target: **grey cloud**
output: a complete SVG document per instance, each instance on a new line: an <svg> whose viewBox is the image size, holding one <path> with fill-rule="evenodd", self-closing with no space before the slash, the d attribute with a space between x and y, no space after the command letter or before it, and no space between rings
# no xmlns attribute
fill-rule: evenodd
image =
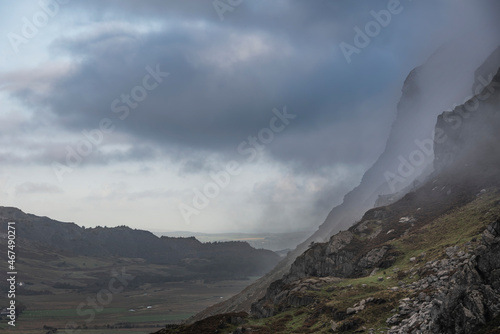
<svg viewBox="0 0 500 334"><path fill-rule="evenodd" d="M305 182L299 178L294 178L291 175L287 178L260 184L256 184L248 200L249 204L254 204L260 208L259 215L256 220L255 231L262 229L269 229L274 227L278 230L302 230L313 229L322 221L323 221L333 205L341 203L343 194L350 190L359 181L354 177L347 177L346 170L342 171L342 167L337 170L330 173L329 177L307 179Z"/></svg>
<svg viewBox="0 0 500 334"><path fill-rule="evenodd" d="M357 102L389 96L387 87L399 89L403 79L421 54L409 55L406 34L411 32L413 47L417 49L431 43L429 35L415 33L423 9L434 9L426 34L439 24L438 18L442 9L452 5L451 1L440 5L423 2L411 8L361 54L359 62L347 67L344 59L338 59L338 42L353 37L352 27L366 22L372 9L384 9L388 1L335 2L269 1L245 1L222 22L218 20L210 1L195 5L176 1L88 1L72 5L91 15L96 23L90 32L58 39L53 43L52 52L56 55L63 53L78 61L64 73L53 71L44 76L18 76L15 85L9 87L11 92L34 108L43 107L52 111L55 123L66 130L75 131L94 128L104 116L112 119L118 132L127 134L130 140L143 146L161 147L165 153L183 156L183 152L199 156L185 165L185 172L204 169L196 160L204 157L204 152L214 152L234 159L238 144L268 125L272 108L287 105L290 111L298 115L297 120L267 149L276 160L287 162L294 161L301 171L316 171L340 161L368 166L375 158L385 138L374 131L393 117L393 111L386 106L396 104L396 100L378 104L371 110L358 106ZM144 81L147 66L170 72L169 76L134 109L130 109L130 116L122 121L111 109L112 103ZM133 27L152 19L163 23L162 27L148 32ZM358 124L368 114L378 113L370 126ZM116 20L123 19L121 23L101 24L112 11ZM385 46L403 50L400 58L394 58L394 50L384 50ZM140 156L139 152L114 157L119 160ZM339 131L333 124L344 124L345 131ZM151 151L147 157L155 158Z"/></svg>
<svg viewBox="0 0 500 334"><path fill-rule="evenodd" d="M17 195L42 194L45 193L47 194L54 193L61 193L64 191L59 187L51 184L45 183L25 182L15 187L15 191Z"/></svg>
<svg viewBox="0 0 500 334"><path fill-rule="evenodd" d="M92 191L90 195L86 197L87 200L94 201L106 200L117 201L125 200L128 201L134 201L146 199L158 199L172 197L176 195L175 191L160 189L148 189L139 191L135 190L131 190L128 184L124 182L118 182L113 183L102 185L99 190Z"/></svg>
<svg viewBox="0 0 500 334"><path fill-rule="evenodd" d="M235 153L239 143L268 125L272 108L286 104L300 120L291 127L303 131L313 131L320 123L338 118L352 96L330 94L336 87L346 90L328 67L329 62L310 63L306 69L300 68L303 61L300 57L291 55L282 57L272 48L281 43L268 36L247 36L250 42L254 39L267 44L261 47L271 49L255 55L230 55L218 65L218 58L228 45L203 42L198 45L201 51L194 50L191 44L196 36L183 34L174 37L167 33L149 35L138 38L122 39L123 32L109 35L108 30L105 37L96 39L101 43L109 43L114 51L104 47L94 48L94 39L68 43L68 49L74 55L83 55L85 60L63 78L51 81L52 87L47 91L24 87L13 89L16 95L25 101L33 101L33 105L43 105L53 110L59 126L75 131L95 127L103 117L113 118L119 132L124 132L143 140L153 141L160 145ZM112 102L123 94L129 94L131 89L142 82L147 66L155 68L157 64L164 71L168 71L172 74L135 109L126 120L120 121L111 109ZM131 63L124 55L130 54L130 40L136 57ZM228 34L222 33L226 43L235 43ZM57 41L58 46L64 45L64 41ZM254 57L248 61L245 57Z"/></svg>
<svg viewBox="0 0 500 334"><path fill-rule="evenodd" d="M54 162L65 164L69 155L76 154L68 152L77 152L80 143L87 139L82 136L79 140L73 141L61 141L41 140L35 137L26 136L28 138L18 139L0 139L0 143L4 148L3 152L0 152L0 163L12 165L50 165ZM92 152L89 156L84 156L77 153L82 159L81 166L94 165L108 165L113 163L128 162L144 162L156 160L163 156L159 149L150 145L138 144L134 144L131 140L130 144L119 148L107 145L92 146Z"/></svg>
<svg viewBox="0 0 500 334"><path fill-rule="evenodd" d="M217 164L205 154L196 153L189 155L190 157L182 160L179 171L179 175L186 176L192 174L206 173L215 172L219 170Z"/></svg>

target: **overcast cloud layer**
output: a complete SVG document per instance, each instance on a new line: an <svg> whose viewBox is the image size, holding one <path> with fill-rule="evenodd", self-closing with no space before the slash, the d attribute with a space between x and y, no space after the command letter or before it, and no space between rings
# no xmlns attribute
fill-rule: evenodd
<svg viewBox="0 0 500 334"><path fill-rule="evenodd" d="M346 192L358 184L364 171L371 166L383 150L394 117L402 83L411 69L423 63L441 44L454 39L471 46L470 39L497 37L498 1L400 1L398 11L370 42L347 60L339 46L342 42L354 45L355 29L375 20L371 11L387 10L393 1L287 1L243 0L233 7L221 0L216 7L211 1L68 1L44 0L45 6L32 2L1 3L0 110L0 205L20 207L23 211L89 226L122 224L145 229L207 231L273 231L312 230L323 221L330 209L341 201ZM213 199L201 200L195 196L213 182L213 175L227 175ZM229 161L239 162L238 174L225 174Z"/></svg>

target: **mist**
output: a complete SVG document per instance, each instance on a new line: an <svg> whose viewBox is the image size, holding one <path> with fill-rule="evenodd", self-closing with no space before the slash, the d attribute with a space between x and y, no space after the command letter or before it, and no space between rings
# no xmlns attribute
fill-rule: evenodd
<svg viewBox="0 0 500 334"><path fill-rule="evenodd" d="M358 185L363 175L386 150L386 156L372 179L374 189L385 183L384 172L398 173L399 156L406 158L417 148L415 141L432 140L437 115L466 101L476 80L474 71L498 45L498 4L494 2L448 1L401 2L390 21L369 43L347 59L339 46L344 42L355 46L356 28L375 20L372 13L388 9L388 1L328 2L319 3L247 1L222 14L209 2L194 5L175 2L91 1L61 5L58 12L30 38L23 37L23 17L30 19L41 9L34 5L18 4L9 6L9 18L1 23L3 30L26 39L26 43L7 38L2 41L7 61L0 65L1 96L4 107L0 113L1 194L4 205L22 207L26 211L88 226L121 225L162 230L187 230L205 232L272 232L310 230L322 223L332 207L341 203L345 194ZM427 62L415 79L422 99L417 108L407 107L404 115L397 115L402 87L410 71ZM214 183L213 175L222 175L232 161L237 161L241 171L218 185L217 195L210 199L203 189ZM264 131L284 108L295 117L278 124L280 131ZM433 161L429 154L425 163L417 167L411 177L396 185L397 191L407 185ZM396 120L412 125L409 132L391 134L391 124ZM252 148L250 140L262 134L254 153L241 154L239 147ZM74 158L74 152L90 141L90 153ZM386 149L387 139L398 147ZM178 208L189 206L187 213Z"/></svg>

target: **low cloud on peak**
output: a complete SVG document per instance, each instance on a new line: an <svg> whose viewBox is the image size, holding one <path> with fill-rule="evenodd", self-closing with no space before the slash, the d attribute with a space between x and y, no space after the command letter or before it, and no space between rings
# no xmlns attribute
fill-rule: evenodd
<svg viewBox="0 0 500 334"><path fill-rule="evenodd" d="M487 43L497 35L496 1L473 3L467 1L417 2L401 1L399 13L391 16L390 23L347 61L338 45L343 42L355 45L356 26L362 29L374 18L373 13L388 9L389 1L330 2L268 1L245 1L220 16L211 2L190 3L175 1L91 1L60 4L57 13L14 53L7 39L4 46L9 61L0 66L0 93L6 109L0 113L0 119L16 127L16 131L5 130L0 136L4 148L0 153L6 175L19 187L26 182L19 168L25 173L33 172L45 182L61 188L68 200L75 201L91 194L86 184L98 188L115 178L114 170L149 170L153 172L132 177L128 183L132 193L150 194L150 208L162 208L150 213L151 229L166 224L172 229L187 229L178 212L178 202L189 200L194 188L203 188L212 172L220 171L230 160L239 161L245 170L241 179L233 183L220 198L231 198L231 209L219 204L216 212L205 211L195 218L201 223L191 228L209 230L237 229L227 216L218 216L217 212L233 211L235 206L245 206L249 196L257 196L250 208L254 213L241 224L248 230L261 225L264 218L281 206L289 225L278 224L276 228L309 228L319 225L333 204L339 203L346 191L358 183L362 174L382 152L395 114L402 84L411 69L423 63L441 45L451 38L462 39L465 45L484 45L467 37L470 30L475 37L478 25ZM111 203L105 211L71 217L69 211L24 202L20 192L10 190L4 200L24 210L91 225L122 216L123 208ZM90 148L91 152L60 181L53 172L53 161L65 164L69 149L77 150L89 131L101 130L104 119L110 130ZM277 186L258 187L263 171L279 179L297 179L299 184L315 184L296 195L310 210L289 203L298 188L289 191ZM1 25L3 30L22 35L24 16L30 20L41 7L16 4L9 11L10 15ZM269 133L275 110L285 108L294 116L282 131ZM138 205L127 209L126 223L133 226L142 208ZM241 147L252 148L252 140L257 140L258 147L255 159L241 153ZM308 214L302 218L296 214L300 209ZM161 194L173 194L168 201ZM24 115L20 122L18 110Z"/></svg>

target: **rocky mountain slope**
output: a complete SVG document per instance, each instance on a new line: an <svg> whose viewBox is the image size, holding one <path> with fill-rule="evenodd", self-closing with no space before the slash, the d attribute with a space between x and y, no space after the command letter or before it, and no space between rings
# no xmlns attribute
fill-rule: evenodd
<svg viewBox="0 0 500 334"><path fill-rule="evenodd" d="M359 186L346 195L342 204L332 209L325 221L312 236L298 246L268 274L236 296L204 311L192 318L190 323L215 314L231 312L249 311L252 303L263 297L264 292L271 283L286 274L294 260L306 250L312 242L323 242L336 233L348 228L362 217L363 213L375 206L387 205L401 198L404 194L412 189L413 185L424 180L432 170L434 154L432 150L433 126L438 115L444 110L449 110L455 105L460 105L490 82L500 63L500 46L492 54L490 50L476 50L477 58L483 58L482 62L477 63L465 57L458 47L450 44L438 51L424 64L414 69L405 80L400 101L397 107L397 115L387 142L385 151L365 174ZM408 161L414 152L423 152L423 161L410 165L411 173L401 175L402 159Z"/></svg>
<svg viewBox="0 0 500 334"><path fill-rule="evenodd" d="M272 282L263 297L251 306L251 316L236 323L229 321L219 321L218 333L328 333L332 332L407 333L498 333L500 321L500 133L500 70L497 64L497 71L491 82L463 104L439 115L434 135L434 171L424 183L392 204L368 210L360 220L346 231L334 235L326 242L314 243L292 263L286 275ZM161 333L196 333L190 325L166 329Z"/></svg>
<svg viewBox="0 0 500 334"><path fill-rule="evenodd" d="M411 274L409 282L399 281L392 291L406 294L406 298L398 300L400 312L387 319L387 325L393 325L388 333L471 333L500 315L500 225L498 191L500 184L500 69L492 82L466 103L440 115L436 126L434 172L427 183L416 191L410 193L394 204L368 211L361 221L348 230L334 235L328 242L313 245L293 263L288 274L271 285L263 299L252 305L252 314L258 317L270 317L289 307L297 306L293 286L309 277L329 277L352 278L368 277L376 271L392 268L401 258L406 258L399 265L407 268L413 264L412 269L405 272L396 271L400 279ZM421 238L430 238L425 233L432 233L433 228L440 231L439 237L448 241L445 249L436 248L436 243L420 243L418 257L408 258L408 247L418 245ZM449 217L455 217L454 226L445 226L462 232L458 241L451 239L457 233L443 230ZM346 311L346 315L351 315L364 311L366 299ZM472 216L472 209L483 205L481 197L487 198L483 217ZM482 232L480 241L473 235ZM419 293L418 297L409 298L413 292ZM416 265L423 260L427 260L426 264Z"/></svg>

